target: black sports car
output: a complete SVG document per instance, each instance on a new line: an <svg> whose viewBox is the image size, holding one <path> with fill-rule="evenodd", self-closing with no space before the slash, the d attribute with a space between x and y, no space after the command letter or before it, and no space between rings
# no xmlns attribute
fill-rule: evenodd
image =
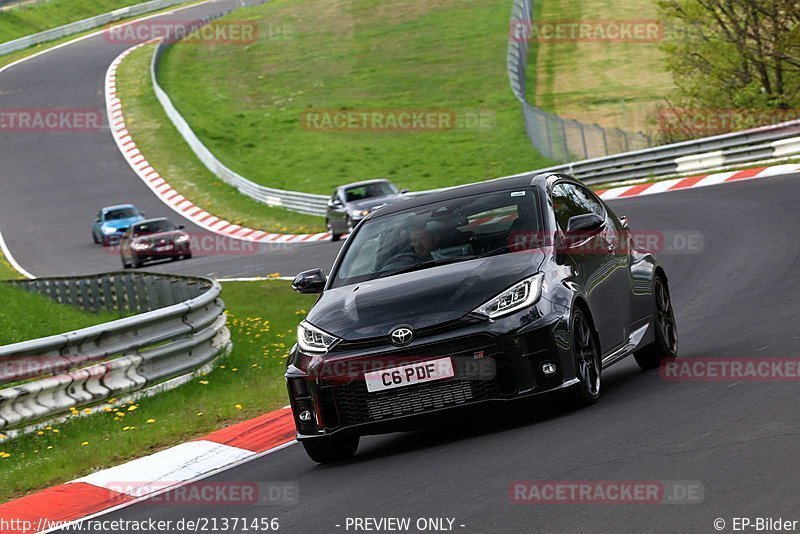
<svg viewBox="0 0 800 534"><path fill-rule="evenodd" d="M323 294L298 329L298 341L290 353L286 375L298 436L312 460L323 463L354 456L361 435L413 428L424 418L445 410L563 390L580 406L595 403L600 395L602 369L632 354L643 369L677 356L677 332L665 273L654 254L635 248L625 218L619 218L589 188L565 175L544 174L534 177L516 177L433 193L384 208L366 218L355 230L336 259L329 279L319 269L298 274L293 285L298 292Z"/></svg>

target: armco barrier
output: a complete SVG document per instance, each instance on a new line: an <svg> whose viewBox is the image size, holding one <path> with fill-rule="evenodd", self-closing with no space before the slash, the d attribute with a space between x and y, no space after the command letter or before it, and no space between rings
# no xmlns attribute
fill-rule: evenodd
<svg viewBox="0 0 800 534"><path fill-rule="evenodd" d="M648 179L690 173L718 170L732 166L800 156L800 120L781 124L627 152L569 163L529 172L532 176L542 172L561 172L570 174L589 184L602 184L630 180ZM324 215L328 196L269 188L253 182L229 169L202 143L176 108L157 80L159 62L167 44L162 43L157 46L151 66L151 76L156 96L170 119L197 156L210 171L224 181L235 187L243 194L262 203L304 213ZM512 89L517 96L524 95L524 77L510 75L513 71L521 69L521 63L527 56L527 49L512 41L509 52L509 70ZM512 20L523 20L531 15L526 10L527 0L515 0ZM411 197L431 191L410 192Z"/></svg>
<svg viewBox="0 0 800 534"><path fill-rule="evenodd" d="M197 371L207 369L216 358L231 348L220 284L204 278L132 272L79 277L11 281L6 283L45 295L58 302L75 306L91 312L103 311L138 314L130 317L72 332L0 347L0 430L26 425L65 413L70 409L92 405L116 397L153 388L167 388L188 380Z"/></svg>

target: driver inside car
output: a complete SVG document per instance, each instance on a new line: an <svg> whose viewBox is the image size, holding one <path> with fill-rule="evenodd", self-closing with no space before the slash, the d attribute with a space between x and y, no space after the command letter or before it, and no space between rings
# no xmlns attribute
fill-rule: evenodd
<svg viewBox="0 0 800 534"><path fill-rule="evenodd" d="M430 231L425 223L421 223L412 227L410 231L410 238L412 247L414 254L424 261L432 259L432 252L440 248L440 238L438 233Z"/></svg>

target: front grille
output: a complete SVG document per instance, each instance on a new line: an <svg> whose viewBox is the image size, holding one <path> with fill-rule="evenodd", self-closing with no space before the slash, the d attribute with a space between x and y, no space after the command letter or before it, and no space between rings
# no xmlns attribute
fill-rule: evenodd
<svg viewBox="0 0 800 534"><path fill-rule="evenodd" d="M472 380L464 378L466 360L455 358L453 360L457 376L451 379L430 382L376 392L368 392L364 380L357 380L343 386L332 388L339 422L345 426L384 420L390 418L419 413L498 397L499 392L494 372L494 360L487 356L482 362L486 371L481 377L481 371L473 368L470 373ZM331 419L332 412L328 411L324 418L327 424Z"/></svg>
<svg viewBox="0 0 800 534"><path fill-rule="evenodd" d="M333 390L341 423L346 426L368 422L380 421L388 418L414 414L496 397L498 392L495 380L474 381L454 379L426 383L378 392L368 393L364 382L358 382Z"/></svg>

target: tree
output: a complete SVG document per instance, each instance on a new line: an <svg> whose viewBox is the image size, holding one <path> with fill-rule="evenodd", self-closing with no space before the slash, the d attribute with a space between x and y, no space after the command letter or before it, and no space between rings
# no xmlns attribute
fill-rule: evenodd
<svg viewBox="0 0 800 534"><path fill-rule="evenodd" d="M659 10L666 27L664 49L667 54L667 67L672 73L678 89L678 99L691 105L709 108L777 109L782 110L796 109L800 104L800 0L658 0Z"/></svg>

